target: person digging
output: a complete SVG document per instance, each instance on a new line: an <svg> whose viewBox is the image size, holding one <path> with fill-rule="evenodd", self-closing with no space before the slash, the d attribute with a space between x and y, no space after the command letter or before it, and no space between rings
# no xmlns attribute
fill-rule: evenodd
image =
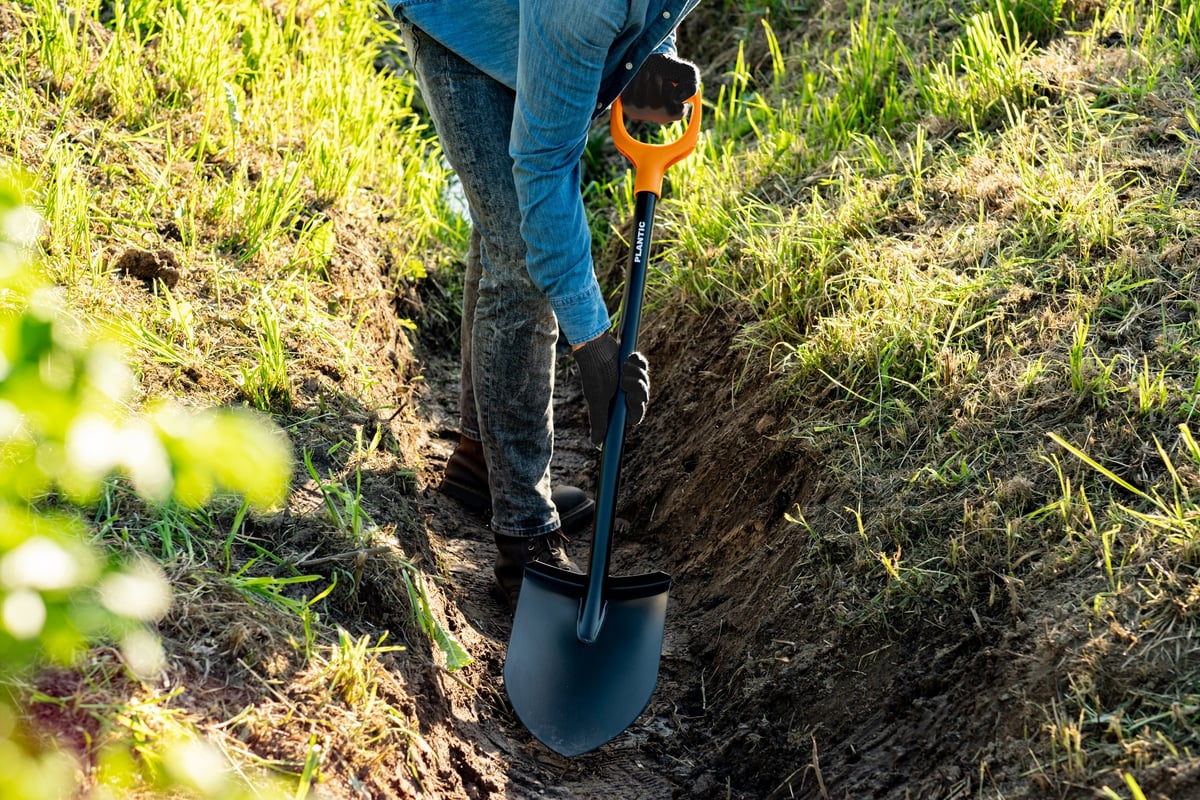
<svg viewBox="0 0 1200 800"><path fill-rule="evenodd" d="M442 489L472 509L488 509L497 552L494 573L500 596L515 611L526 565L535 561L570 567L565 553L566 533L584 527L590 519L595 503L576 486L551 487L550 466L553 449L552 401L558 332L565 336L580 372L593 444L603 443L610 405L619 385L626 393L629 425L641 422L649 397L649 362L637 352L618 365L618 345L593 267L590 236L581 191L581 160L591 123L620 95L627 117L661 124L684 117L685 103L700 85L697 68L677 55L674 30L699 0L388 0L442 149L463 185L472 224L466 262L461 330L460 439L447 464Z"/></svg>

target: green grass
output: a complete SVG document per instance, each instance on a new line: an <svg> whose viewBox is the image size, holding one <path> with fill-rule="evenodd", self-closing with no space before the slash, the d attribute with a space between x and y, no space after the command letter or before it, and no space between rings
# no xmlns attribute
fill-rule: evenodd
<svg viewBox="0 0 1200 800"><path fill-rule="evenodd" d="M162 486L144 485L135 465L124 478L104 482L94 498L83 497L94 543L113 557L144 553L176 577L174 613L193 620L228 618L230 625L164 625L167 649L206 635L225 637L254 675L289 665L335 676L339 697L363 728L390 725L401 753L418 738L408 718L387 699L363 708L385 668L372 657L399 649L347 643L330 618L359 613L364 583L375 597L392 597L398 629L425 630L454 652L451 668L469 660L417 591L411 623L403 605L422 578L392 553L354 492L332 471L324 486L333 519L314 522L322 545L306 554L317 574L295 565L304 557L241 501L203 505L229 476L266 467L260 459L274 451L235 414L222 430L205 430L152 404L156 395L182 395L195 404L245 404L277 415L285 427L302 430L322 413L296 408L298 386L335 374L340 392L330 402L360 408L378 403L374 345L359 335L374 298L345 292L329 268L349 253L384 286L415 279L447 259L466 231L444 200L445 172L428 126L412 108L414 89L409 75L377 70L376 61L399 45L372 2L340 3L335 10L304 3L52 2L36 1L5 6L5 20L23 27L0 46L0 154L32 173L31 201L45 221L41 263L84 328L111 335L128 349L151 422L181 466L172 488L181 501L160 502ZM110 725L114 756L91 775L133 790L146 776L120 753L133 754L168 784L181 783L206 796L239 796L243 788L222 780L198 786L168 765L175 739L194 726L173 695L146 691L166 715L143 726L148 711L128 712L120 665L101 667L102 649L82 662L110 675L95 713ZM112 271L124 251L168 249L185 268L179 285L125 278ZM316 745L295 764L266 757L255 765L295 776L295 796L304 796L322 766ZM413 470L381 450L379 434L351 453L359 467L382 462L409 481ZM361 249L362 230L369 224L373 250ZM33 691L32 704L58 702ZM275 723L266 713L250 727Z"/></svg>
<svg viewBox="0 0 1200 800"><path fill-rule="evenodd" d="M950 35L934 39L915 26L912 4L860 4L849 23L816 15L819 27L768 46L754 75L741 59L714 90L706 143L677 173L668 209L674 244L654 302L660 306L682 304L702 315L721 308L737 319L749 369L767 373L795 437L832 454L825 479L867 499L868 508L825 520L824 540L848 542L857 588L837 618L844 624L900 630L916 618L943 619L951 596L983 616L1026 603L1045 586L1103 585L1078 599L1081 627L1112 625L1114 643L1151 674L1159 691L1139 691L1134 667L1094 663L1095 654L1077 651L1064 673L1078 689L1047 712L1034 772L1063 783L1101 781L1109 771L1189 759L1197 744L1188 722L1168 712L1190 705L1195 671L1190 648L1169 652L1172 637L1191 634L1197 536L1196 461L1191 432L1200 359L1193 313L1193 263L1179 254L1200 232L1191 72L1197 55L1193 4L1108 3L1085 10L1076 4L998 2L955 9ZM864 471L897 494L872 495ZM816 538L817 564L830 558ZM1102 720L1128 722L1106 732ZM806 530L818 524L800 508Z"/></svg>

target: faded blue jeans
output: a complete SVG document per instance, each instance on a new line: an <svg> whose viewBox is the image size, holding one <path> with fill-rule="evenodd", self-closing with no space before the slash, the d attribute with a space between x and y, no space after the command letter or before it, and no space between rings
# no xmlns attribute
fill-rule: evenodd
<svg viewBox="0 0 1200 800"><path fill-rule="evenodd" d="M551 499L550 464L553 452L552 404L558 323L547 296L533 283L526 266L526 247L520 230L522 217L515 186L509 144L516 93L410 25L402 25L406 46L442 148L463 186L473 224L465 276L462 321L460 419L463 435L481 441L487 465L492 499L492 530L509 535L536 536L560 528L559 518Z"/></svg>

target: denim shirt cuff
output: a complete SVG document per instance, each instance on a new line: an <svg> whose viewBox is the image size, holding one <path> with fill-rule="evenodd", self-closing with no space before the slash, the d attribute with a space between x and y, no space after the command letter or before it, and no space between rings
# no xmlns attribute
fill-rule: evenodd
<svg viewBox="0 0 1200 800"><path fill-rule="evenodd" d="M611 321L599 285L593 280L589 288L580 293L560 298L551 298L550 302L563 332L570 344L578 345L600 336L611 328Z"/></svg>
<svg viewBox="0 0 1200 800"><path fill-rule="evenodd" d="M676 31L672 30L670 34L659 45L653 49L652 53L658 54L677 55L676 38Z"/></svg>

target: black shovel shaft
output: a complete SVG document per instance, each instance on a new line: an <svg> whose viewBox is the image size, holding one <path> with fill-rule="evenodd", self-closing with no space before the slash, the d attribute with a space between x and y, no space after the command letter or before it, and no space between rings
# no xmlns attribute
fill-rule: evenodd
<svg viewBox="0 0 1200 800"><path fill-rule="evenodd" d="M595 642L603 622L603 596L604 582L609 570L627 414L625 392L619 385L609 415L607 433L603 444L594 531L587 581L587 589L578 624L578 639L587 645ZM636 349L650 250L651 238L657 195L649 190L637 193L634 226L634 236L626 278L620 326L619 369Z"/></svg>

